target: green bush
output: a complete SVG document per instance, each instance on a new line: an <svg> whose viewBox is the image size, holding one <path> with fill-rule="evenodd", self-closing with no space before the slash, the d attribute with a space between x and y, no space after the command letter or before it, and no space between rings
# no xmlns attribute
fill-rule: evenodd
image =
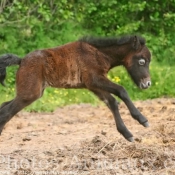
<svg viewBox="0 0 175 175"><path fill-rule="evenodd" d="M153 84L150 89L143 91L139 90L132 82L126 72L123 68L116 68L110 71L108 76L111 80L124 86L133 100L138 100L150 98L155 98L163 96L175 96L173 79L174 75L175 56L175 35L174 31L175 25L175 0L163 1L139 1L113 0L109 1L105 0L98 1L86 0L88 1L80 0L74 1L63 0L57 1L35 0L30 1L26 0L17 1L17 0L10 1L4 0L0 8L0 54L9 53L13 53L18 55L22 58L28 53L34 50L39 49L58 46L76 40L84 35L89 35L112 36L137 33L142 35L147 39L147 44L151 51L153 60L151 64L151 75ZM52 111L58 106L74 103L90 103L95 104L99 103L98 99L91 93L86 90L72 90L56 89L48 88L45 92L43 97L25 109L32 111ZM8 101L15 96L15 77L17 67L9 67L7 70L6 88L0 86L1 97L0 102Z"/></svg>

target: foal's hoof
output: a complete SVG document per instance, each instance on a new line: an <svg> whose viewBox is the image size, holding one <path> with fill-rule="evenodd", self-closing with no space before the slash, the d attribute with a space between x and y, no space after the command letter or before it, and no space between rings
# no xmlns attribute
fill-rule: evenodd
<svg viewBox="0 0 175 175"><path fill-rule="evenodd" d="M148 121L142 124L144 127L149 127L149 122Z"/></svg>
<svg viewBox="0 0 175 175"><path fill-rule="evenodd" d="M130 142L134 142L134 137L128 137L130 138L125 138Z"/></svg>

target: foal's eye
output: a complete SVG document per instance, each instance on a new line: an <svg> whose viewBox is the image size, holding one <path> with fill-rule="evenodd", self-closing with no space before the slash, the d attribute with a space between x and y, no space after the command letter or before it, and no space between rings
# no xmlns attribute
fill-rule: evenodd
<svg viewBox="0 0 175 175"><path fill-rule="evenodd" d="M144 60L143 58L139 60L139 65L144 65L145 63L145 58Z"/></svg>

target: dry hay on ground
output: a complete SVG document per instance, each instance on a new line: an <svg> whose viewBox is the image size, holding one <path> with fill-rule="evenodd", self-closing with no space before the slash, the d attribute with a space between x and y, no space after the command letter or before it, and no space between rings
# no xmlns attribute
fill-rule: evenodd
<svg viewBox="0 0 175 175"><path fill-rule="evenodd" d="M129 130L133 133L135 139L135 143L129 143L117 132L111 112L105 106L101 105L96 107L88 104L73 105L59 108L53 113L33 113L21 112L10 121L5 128L0 139L1 156L0 157L0 172L10 172L10 175L39 173L52 174L76 174L105 175L120 175L125 174L132 175L162 175L175 175L175 99L162 98L151 100L134 102L140 111L148 118L151 125L149 128L144 128L132 119L128 111L123 103L119 105L121 114L124 121Z"/></svg>

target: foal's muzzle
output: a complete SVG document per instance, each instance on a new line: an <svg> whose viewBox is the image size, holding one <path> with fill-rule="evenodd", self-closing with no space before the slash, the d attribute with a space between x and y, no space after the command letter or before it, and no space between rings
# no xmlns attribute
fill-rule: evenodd
<svg viewBox="0 0 175 175"><path fill-rule="evenodd" d="M151 82L150 77L142 79L141 79L139 87L141 88L139 89L146 89L150 87L151 86Z"/></svg>

